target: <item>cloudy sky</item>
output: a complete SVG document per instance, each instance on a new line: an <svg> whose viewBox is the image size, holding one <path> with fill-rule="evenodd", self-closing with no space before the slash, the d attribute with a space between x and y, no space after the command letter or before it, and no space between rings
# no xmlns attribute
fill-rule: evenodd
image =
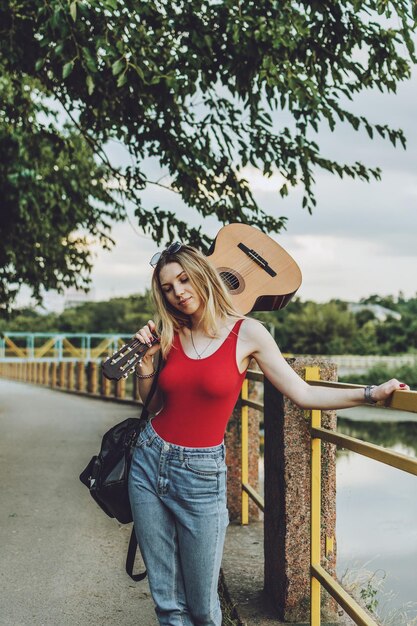
<svg viewBox="0 0 417 626"><path fill-rule="evenodd" d="M339 178L325 172L319 172L316 177L317 206L312 216L301 208L302 189L296 187L284 201L278 194L280 178L264 179L255 169L247 169L245 173L261 207L272 214L288 216L287 230L274 238L297 260L303 275L303 283L298 293L303 300L312 299L321 302L334 298L356 301L371 294L396 295L401 291L408 297L415 296L417 289L417 73L412 80L400 85L396 95L381 94L378 90L361 94L350 107L352 111L366 116L372 122L404 129L407 139L407 149L393 147L389 142L378 138L371 141L365 132L356 132L346 125L339 125L333 133L323 127L317 139L324 155L348 163L358 160L371 167L379 166L382 170L382 181L368 183ZM141 292L149 285L151 271L147 261L158 248L151 240L139 233L133 215L129 222L114 225L113 236L117 244L110 252L96 251L91 298L99 300ZM196 224L202 222L174 193L150 187L144 194L144 202L149 206L159 205L169 207ZM63 300L50 293L45 301L48 308L59 308ZM215 220L203 222L206 232L214 237L219 227ZM109 154L117 160L117 149L110 148Z"/></svg>

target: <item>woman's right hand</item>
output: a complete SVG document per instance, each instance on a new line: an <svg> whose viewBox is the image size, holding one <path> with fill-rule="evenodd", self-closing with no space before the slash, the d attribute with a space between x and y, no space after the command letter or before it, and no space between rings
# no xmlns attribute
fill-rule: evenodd
<svg viewBox="0 0 417 626"><path fill-rule="evenodd" d="M150 346L146 352L146 357L149 357L155 354L160 349L160 345L158 340L153 346L152 343L154 340L152 333L156 334L156 327L155 323L150 319L147 324L140 329L134 336L145 345Z"/></svg>

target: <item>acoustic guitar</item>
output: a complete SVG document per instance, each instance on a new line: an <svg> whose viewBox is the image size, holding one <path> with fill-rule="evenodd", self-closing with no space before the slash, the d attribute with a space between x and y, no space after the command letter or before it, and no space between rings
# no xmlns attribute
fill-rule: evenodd
<svg viewBox="0 0 417 626"><path fill-rule="evenodd" d="M215 266L227 287L232 299L235 308L244 315L252 311L268 311L280 309L286 306L301 285L302 278L300 268L288 253L270 237L254 227L245 224L233 223L222 228L217 235L208 256L209 261Z"/></svg>
<svg viewBox="0 0 417 626"><path fill-rule="evenodd" d="M235 223L225 226L219 231L207 257L210 262L217 269L229 292L236 310L245 315L252 311L267 311L280 309L286 306L301 285L301 272L297 264L287 252L271 238L254 227L245 224ZM134 337L102 364L103 374L110 379L117 380L132 373L148 347ZM159 341L155 335L154 342Z"/></svg>

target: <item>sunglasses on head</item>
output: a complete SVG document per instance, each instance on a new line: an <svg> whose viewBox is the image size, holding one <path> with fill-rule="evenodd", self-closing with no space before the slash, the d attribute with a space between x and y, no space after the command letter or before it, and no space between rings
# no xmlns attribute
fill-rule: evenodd
<svg viewBox="0 0 417 626"><path fill-rule="evenodd" d="M177 252L182 248L183 244L180 242L175 242L171 244L166 248L166 249L161 252L158 252L153 255L150 261L150 263L151 267L155 268L162 256L171 254L175 254Z"/></svg>

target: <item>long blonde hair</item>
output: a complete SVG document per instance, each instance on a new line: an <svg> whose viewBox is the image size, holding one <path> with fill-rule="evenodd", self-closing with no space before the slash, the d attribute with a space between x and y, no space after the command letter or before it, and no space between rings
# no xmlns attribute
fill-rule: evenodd
<svg viewBox="0 0 417 626"><path fill-rule="evenodd" d="M160 270L169 263L177 262L185 271L192 286L200 298L204 306L202 318L202 329L209 337L217 337L219 319L226 320L229 316L238 319L244 317L234 307L230 296L217 271L200 251L190 246L184 245L176 253L163 252L154 270L152 278L152 294L157 313L157 328L160 339L161 348L163 359L166 357L172 345L175 333L185 326L190 328L190 321L189 316L171 306L167 300L160 284Z"/></svg>

